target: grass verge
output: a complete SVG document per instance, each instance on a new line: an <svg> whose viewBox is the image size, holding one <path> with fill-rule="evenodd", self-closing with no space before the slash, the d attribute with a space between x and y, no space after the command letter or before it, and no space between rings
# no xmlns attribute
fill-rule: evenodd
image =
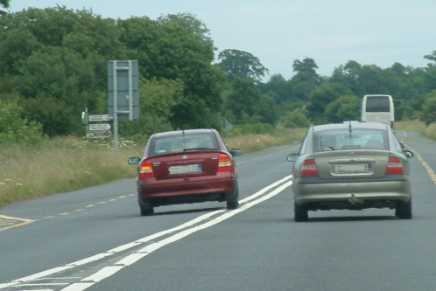
<svg viewBox="0 0 436 291"><path fill-rule="evenodd" d="M127 164L127 158L134 156L142 156L145 144L138 144L121 140L117 152L115 152L112 145L107 143L103 140L85 140L75 137L65 137L51 140L45 148L41 149L28 148L18 145L0 150L0 207L8 204L32 199L57 193L67 192L126 178L134 178L136 174L136 167ZM241 148L246 153L257 151L268 147L289 144L296 140L301 141L308 129L290 129L278 128L271 134L255 134L240 136L233 136L229 133L223 138L229 148Z"/></svg>

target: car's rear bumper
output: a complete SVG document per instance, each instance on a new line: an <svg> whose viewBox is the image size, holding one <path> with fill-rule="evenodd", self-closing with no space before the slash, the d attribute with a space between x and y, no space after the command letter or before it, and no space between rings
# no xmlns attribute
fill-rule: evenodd
<svg viewBox="0 0 436 291"><path fill-rule="evenodd" d="M151 203L155 206L188 203L192 203L210 201L225 201L234 194L236 179L219 179L221 180L212 179L212 180L190 181L192 180L174 181L148 181L143 181L143 183L138 186L138 198L140 198L140 203Z"/></svg>
<svg viewBox="0 0 436 291"><path fill-rule="evenodd" d="M312 209L353 209L376 208L394 208L397 201L409 201L411 197L411 184L409 176L401 175L395 175L398 177L385 177L381 179L371 180L355 180L351 181L343 180L329 181L323 183L321 179L312 179L313 183L309 183L308 179L295 179L293 184L294 198L296 203L301 206L306 206Z"/></svg>

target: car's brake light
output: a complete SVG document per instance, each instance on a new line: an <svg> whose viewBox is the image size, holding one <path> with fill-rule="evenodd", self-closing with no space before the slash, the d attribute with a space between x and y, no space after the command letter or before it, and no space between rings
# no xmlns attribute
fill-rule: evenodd
<svg viewBox="0 0 436 291"><path fill-rule="evenodd" d="M315 161L316 160L310 159L304 161L301 169L300 176L301 177L317 177L318 175L318 173Z"/></svg>
<svg viewBox="0 0 436 291"><path fill-rule="evenodd" d="M232 171L233 169L232 162L229 156L226 154L221 153L220 155L219 153L218 170L219 171Z"/></svg>
<svg viewBox="0 0 436 291"><path fill-rule="evenodd" d="M154 173L152 169L152 166L150 160L145 160L140 164L139 171L139 178L152 178L154 177Z"/></svg>
<svg viewBox="0 0 436 291"><path fill-rule="evenodd" d="M389 158L386 170L386 174L403 174L403 167L401 161L398 157L389 157Z"/></svg>

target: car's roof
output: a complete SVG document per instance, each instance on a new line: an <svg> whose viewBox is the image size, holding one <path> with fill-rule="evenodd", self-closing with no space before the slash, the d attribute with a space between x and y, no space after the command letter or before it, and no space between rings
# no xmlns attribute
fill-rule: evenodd
<svg viewBox="0 0 436 291"><path fill-rule="evenodd" d="M360 129L370 129L387 130L388 126L382 123L372 122L358 122L354 121L348 122L348 121L343 123L329 124L319 125L313 126L313 130L314 132L327 130L340 129L347 129L351 128Z"/></svg>
<svg viewBox="0 0 436 291"><path fill-rule="evenodd" d="M187 130L182 130L163 132L157 133L152 136L156 138L159 137L173 136L182 135L187 134L185 135L194 134L211 133L217 131L214 129L189 129Z"/></svg>

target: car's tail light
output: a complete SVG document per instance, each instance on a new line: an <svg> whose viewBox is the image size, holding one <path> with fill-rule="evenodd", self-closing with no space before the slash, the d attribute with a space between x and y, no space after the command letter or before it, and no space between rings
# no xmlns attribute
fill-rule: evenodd
<svg viewBox="0 0 436 291"><path fill-rule="evenodd" d="M386 170L386 174L391 174L389 175L396 174L403 174L403 167L401 161L398 157L389 157L389 158Z"/></svg>
<svg viewBox="0 0 436 291"><path fill-rule="evenodd" d="M140 164L139 171L139 178L152 178L154 177L154 173L152 169L152 166L150 160L145 160Z"/></svg>
<svg viewBox="0 0 436 291"><path fill-rule="evenodd" d="M219 153L218 170L219 171L232 171L233 169L232 161L231 161L230 157L226 154L221 153L220 155Z"/></svg>
<svg viewBox="0 0 436 291"><path fill-rule="evenodd" d="M315 161L316 160L310 159L304 161L301 169L300 176L301 177L317 177L318 175L318 173Z"/></svg>

